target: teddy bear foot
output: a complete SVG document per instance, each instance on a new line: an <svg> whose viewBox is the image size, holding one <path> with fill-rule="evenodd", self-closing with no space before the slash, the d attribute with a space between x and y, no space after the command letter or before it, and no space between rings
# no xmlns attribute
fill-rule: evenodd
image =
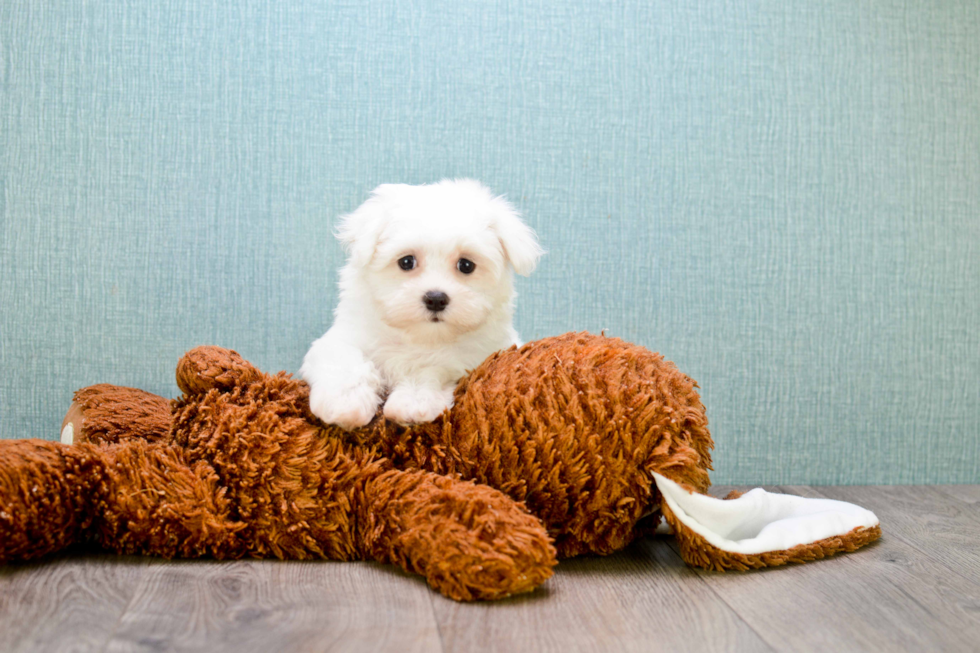
<svg viewBox="0 0 980 653"><path fill-rule="evenodd" d="M73 400L62 422L60 439L62 444L68 445L86 443L104 444L136 439L151 441L161 441L168 437L171 421L170 405L168 400L141 390L107 384L100 384L81 389L74 394Z"/></svg>

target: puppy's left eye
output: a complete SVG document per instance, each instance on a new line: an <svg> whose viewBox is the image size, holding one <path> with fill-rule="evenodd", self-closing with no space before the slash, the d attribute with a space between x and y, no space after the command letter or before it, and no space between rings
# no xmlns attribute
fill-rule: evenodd
<svg viewBox="0 0 980 653"><path fill-rule="evenodd" d="M414 269L416 266L416 258L412 255L406 255L397 261L398 265L402 270L407 271Z"/></svg>
<svg viewBox="0 0 980 653"><path fill-rule="evenodd" d="M457 263L457 268L461 273L466 274L471 274L476 268L476 264L468 259L462 257Z"/></svg>

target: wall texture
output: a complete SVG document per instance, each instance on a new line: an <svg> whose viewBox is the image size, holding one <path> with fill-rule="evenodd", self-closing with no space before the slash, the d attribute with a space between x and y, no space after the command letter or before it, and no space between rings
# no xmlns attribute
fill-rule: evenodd
<svg viewBox="0 0 980 653"><path fill-rule="evenodd" d="M717 443L716 483L917 483L980 482L980 3L885 0L648 2L639 0L340 2L269 0L122 1L8 0L0 4L0 437L55 437L73 389L98 381L134 385L172 396L174 362L183 351L202 342L234 347L264 368L296 370L309 343L329 326L340 249L330 236L332 219L356 206L377 183L475 176L520 206L550 252L535 275L520 283L519 328L526 339L573 330L606 331L663 352L701 383Z"/></svg>

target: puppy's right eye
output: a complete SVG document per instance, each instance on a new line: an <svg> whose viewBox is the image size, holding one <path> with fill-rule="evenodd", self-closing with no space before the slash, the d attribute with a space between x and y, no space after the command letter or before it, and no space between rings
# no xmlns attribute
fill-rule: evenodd
<svg viewBox="0 0 980 653"><path fill-rule="evenodd" d="M414 269L416 266L416 258L412 255L408 255L399 259L397 263L400 269L407 271Z"/></svg>

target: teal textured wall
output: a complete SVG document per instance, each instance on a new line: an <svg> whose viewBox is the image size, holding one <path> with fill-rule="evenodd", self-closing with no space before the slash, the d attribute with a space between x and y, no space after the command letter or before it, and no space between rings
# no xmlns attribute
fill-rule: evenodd
<svg viewBox="0 0 980 653"><path fill-rule="evenodd" d="M172 396L174 362L188 347L209 342L235 348L266 369L296 370L309 343L328 327L341 251L329 234L334 217L355 207L378 182L428 182L452 175L477 177L518 204L550 252L535 275L520 283L518 326L526 339L573 330L606 331L662 352L700 381L717 444L716 483L912 483L980 482L980 3L830 0L823 2L741 1L386 2L5 0L0 10L0 437L55 437L74 388L100 381L132 385Z"/></svg>

